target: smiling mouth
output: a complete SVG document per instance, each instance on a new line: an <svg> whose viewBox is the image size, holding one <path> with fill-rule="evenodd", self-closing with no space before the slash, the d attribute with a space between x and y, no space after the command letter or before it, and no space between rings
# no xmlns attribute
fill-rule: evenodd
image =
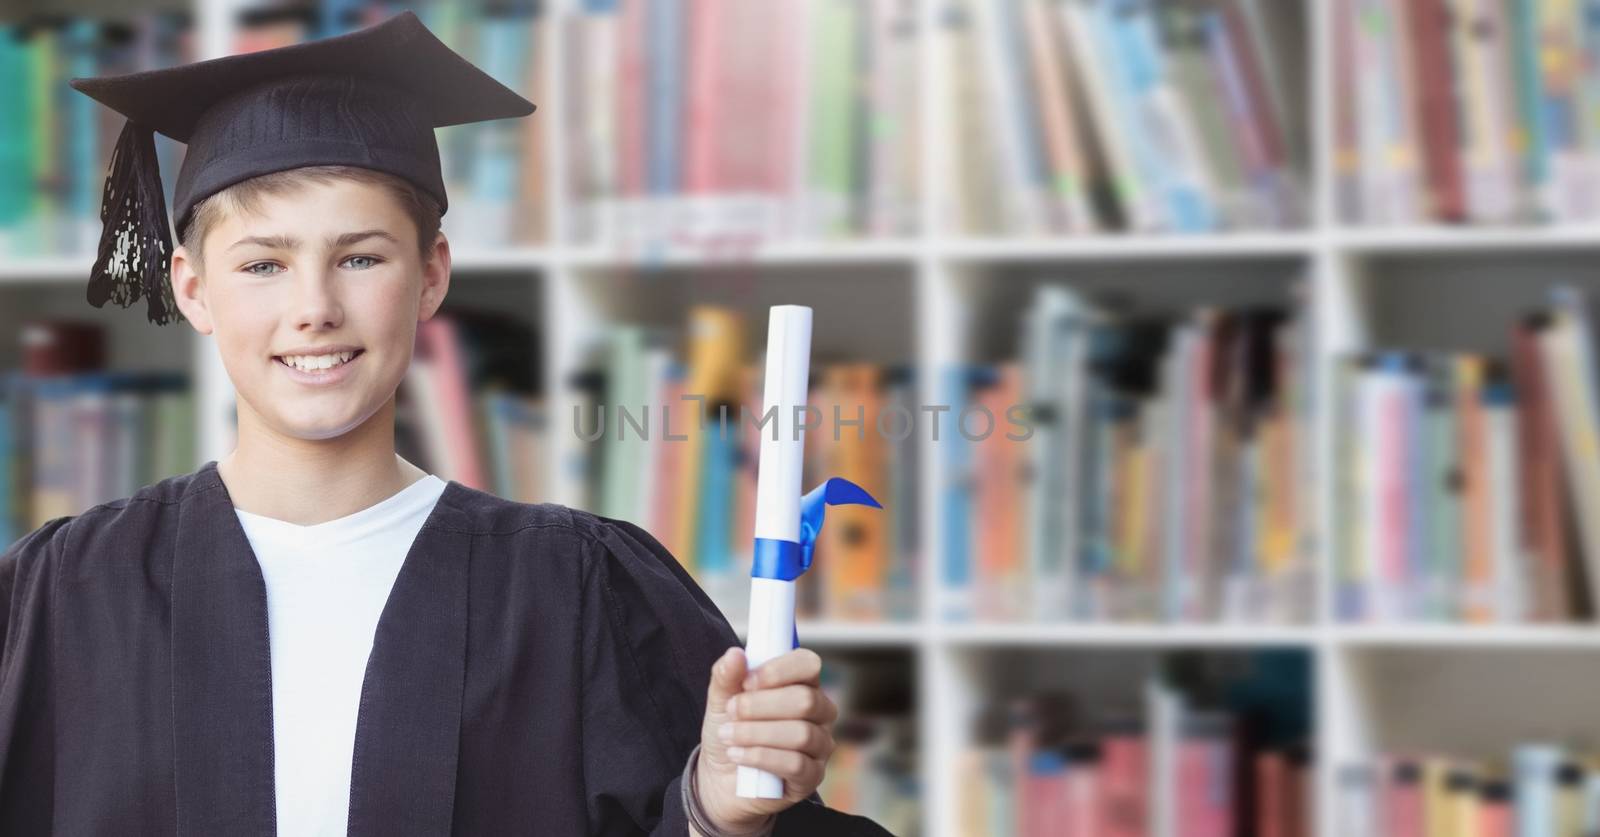
<svg viewBox="0 0 1600 837"><path fill-rule="evenodd" d="M315 368L307 369L290 364L285 361L284 356L272 356L275 362L288 368L304 374L316 375L329 373L353 361L364 353L365 349L358 349L353 351L349 359L323 368Z"/></svg>

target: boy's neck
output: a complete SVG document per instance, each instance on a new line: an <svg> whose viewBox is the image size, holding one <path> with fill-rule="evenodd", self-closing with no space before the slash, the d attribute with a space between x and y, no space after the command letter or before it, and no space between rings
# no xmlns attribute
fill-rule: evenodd
<svg viewBox="0 0 1600 837"><path fill-rule="evenodd" d="M377 504L424 477L427 473L398 455L394 450L393 399L362 425L337 438L314 441L285 437L266 428L242 404L239 410L239 441L234 451L218 461L218 471L236 509L300 525L314 525L347 516Z"/></svg>

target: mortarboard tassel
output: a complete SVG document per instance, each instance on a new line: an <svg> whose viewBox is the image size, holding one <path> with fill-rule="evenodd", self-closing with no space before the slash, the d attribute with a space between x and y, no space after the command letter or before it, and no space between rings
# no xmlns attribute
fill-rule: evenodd
<svg viewBox="0 0 1600 837"><path fill-rule="evenodd" d="M125 123L114 148L104 190L101 214L103 228L87 292L88 303L101 308L109 300L125 308L143 296L147 299L149 321L162 325L182 317L175 306L170 280L170 257L173 247L152 131L130 119Z"/></svg>

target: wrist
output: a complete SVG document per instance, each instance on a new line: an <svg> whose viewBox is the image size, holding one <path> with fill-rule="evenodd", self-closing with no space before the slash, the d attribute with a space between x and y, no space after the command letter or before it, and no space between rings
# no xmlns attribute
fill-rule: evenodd
<svg viewBox="0 0 1600 837"><path fill-rule="evenodd" d="M681 783L683 805L691 837L770 837L776 822L776 814L770 814L751 823L731 826L719 821L704 805L704 798L700 791L698 758L701 749L698 744L688 757Z"/></svg>

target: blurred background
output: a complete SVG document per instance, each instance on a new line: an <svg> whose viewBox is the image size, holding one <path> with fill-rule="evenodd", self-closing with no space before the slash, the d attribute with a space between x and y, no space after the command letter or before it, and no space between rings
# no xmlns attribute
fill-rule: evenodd
<svg viewBox="0 0 1600 837"><path fill-rule="evenodd" d="M121 118L67 87L66 78L149 69L341 33L412 8L444 42L540 106L533 118L440 129L456 275L442 315L422 325L397 419L401 454L437 475L521 501L561 503L640 523L670 548L743 631L753 523L756 440L738 410L759 415L767 307L792 302L815 309L810 396L825 422L806 437L806 488L837 475L867 487L885 508L832 510L815 569L800 579L801 642L825 655L825 682L844 711L823 798L907 835L1178 837L1509 834L1560 837L1600 833L1600 630L1600 395L1590 300L1600 275L1600 5L1573 0L653 0L264 4L224 0L3 0L0 36L0 542L227 454L234 442L233 396L212 344L185 326L153 327L140 308L95 310L83 302L106 166ZM184 146L156 137L169 197Z"/></svg>

